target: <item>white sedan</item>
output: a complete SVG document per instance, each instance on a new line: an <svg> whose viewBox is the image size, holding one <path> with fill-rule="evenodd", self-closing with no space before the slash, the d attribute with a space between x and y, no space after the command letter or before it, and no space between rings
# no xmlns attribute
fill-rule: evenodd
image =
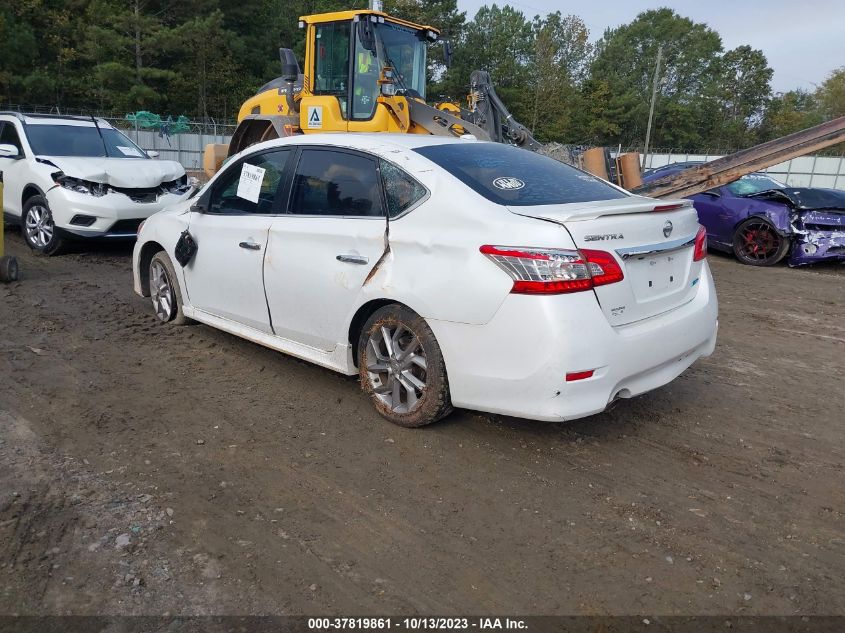
<svg viewBox="0 0 845 633"><path fill-rule="evenodd" d="M337 134L298 136L254 145L235 157L195 196L149 218L140 230L133 261L135 292L150 298L160 321L179 324L192 319L348 375L357 375L379 413L396 424L412 427L431 423L458 407L548 421L569 420L600 412L618 398L629 398L664 385L715 348L718 303L706 256L705 234L689 201L660 201L633 195L577 169L529 151L500 144L420 135Z"/></svg>

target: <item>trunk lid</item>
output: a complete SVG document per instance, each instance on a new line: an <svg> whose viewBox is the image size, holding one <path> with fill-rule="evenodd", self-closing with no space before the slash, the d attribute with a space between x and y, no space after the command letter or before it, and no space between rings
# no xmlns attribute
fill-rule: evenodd
<svg viewBox="0 0 845 633"><path fill-rule="evenodd" d="M697 292L703 262L693 262L694 241L699 225L696 211L688 200L659 200L633 196L622 199L581 204L509 208L513 213L555 222L567 229L577 248L605 251L613 255L623 270L624 278L621 282L596 287L594 291L609 323L614 326L623 325L661 314L689 302ZM658 212L653 209L673 205L684 205L675 210Z"/></svg>

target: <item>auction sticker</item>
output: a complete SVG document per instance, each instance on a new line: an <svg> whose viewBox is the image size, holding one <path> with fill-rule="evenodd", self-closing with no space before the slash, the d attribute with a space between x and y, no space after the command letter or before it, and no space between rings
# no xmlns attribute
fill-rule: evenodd
<svg viewBox="0 0 845 633"><path fill-rule="evenodd" d="M500 177L493 180L493 185L502 190L517 190L523 188L526 184L521 180L514 177Z"/></svg>
<svg viewBox="0 0 845 633"><path fill-rule="evenodd" d="M254 203L258 203L260 193L264 175L266 169L244 163L242 166L242 170L236 194L238 197L243 198Z"/></svg>
<svg viewBox="0 0 845 633"><path fill-rule="evenodd" d="M116 146L119 151L123 154L128 157L137 157L141 158L143 157L140 151L134 147L120 146Z"/></svg>

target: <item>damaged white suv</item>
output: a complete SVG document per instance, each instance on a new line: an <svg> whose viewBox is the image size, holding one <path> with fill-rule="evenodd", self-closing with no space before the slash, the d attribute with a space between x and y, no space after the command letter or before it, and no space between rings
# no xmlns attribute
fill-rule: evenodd
<svg viewBox="0 0 845 633"><path fill-rule="evenodd" d="M24 237L29 247L49 255L58 254L69 240L81 238L135 239L139 223L154 213L185 198L191 190L184 168L176 161L156 160L119 131L103 120L89 117L0 113L0 171L4 176L3 207L5 220L21 224Z"/></svg>

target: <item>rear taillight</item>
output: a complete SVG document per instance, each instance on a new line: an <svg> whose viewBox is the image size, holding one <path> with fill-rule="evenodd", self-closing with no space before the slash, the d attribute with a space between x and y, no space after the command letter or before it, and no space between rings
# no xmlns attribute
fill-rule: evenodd
<svg viewBox="0 0 845 633"><path fill-rule="evenodd" d="M596 286L614 283L624 278L622 270L615 258L609 253L602 251L513 247L484 245L479 249L513 279L512 293L523 294L557 294L577 292L591 289Z"/></svg>
<svg viewBox="0 0 845 633"><path fill-rule="evenodd" d="M707 236L705 226L699 226L699 228L695 238L694 247L693 261L701 261L707 256Z"/></svg>

